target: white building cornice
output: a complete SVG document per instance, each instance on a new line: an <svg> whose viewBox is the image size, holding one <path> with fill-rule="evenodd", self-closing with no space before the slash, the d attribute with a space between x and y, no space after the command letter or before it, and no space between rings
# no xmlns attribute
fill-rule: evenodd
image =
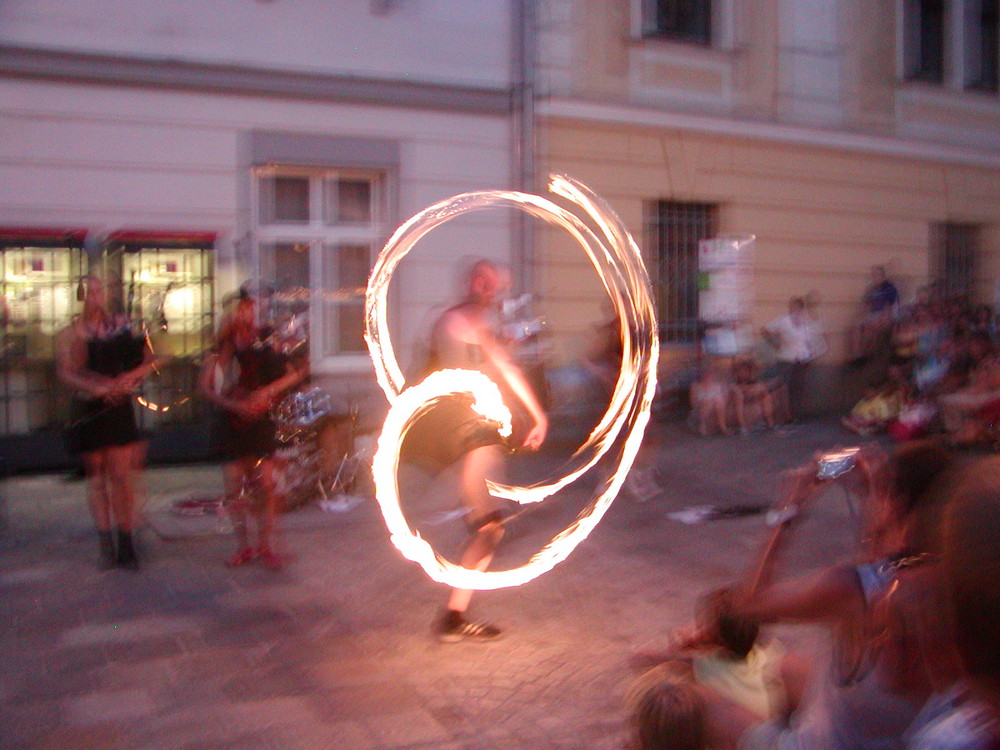
<svg viewBox="0 0 1000 750"><path fill-rule="evenodd" d="M39 79L124 86L166 88L258 96L321 100L410 107L476 114L507 115L511 112L512 92L507 88L494 88L307 72L298 72L176 60L117 56L0 45L0 77Z"/></svg>
<svg viewBox="0 0 1000 750"><path fill-rule="evenodd" d="M898 137L873 135L717 116L682 113L662 109L561 98L541 99L536 106L536 114L543 119L566 119L605 124L680 130L745 138L752 138L784 143L836 149L989 168L1000 169L1000 153L968 147L954 146Z"/></svg>

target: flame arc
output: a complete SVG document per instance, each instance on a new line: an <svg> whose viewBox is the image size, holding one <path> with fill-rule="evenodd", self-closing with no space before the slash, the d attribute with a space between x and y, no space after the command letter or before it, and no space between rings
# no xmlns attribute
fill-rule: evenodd
<svg viewBox="0 0 1000 750"><path fill-rule="evenodd" d="M655 312L647 273L638 247L611 207L583 184L565 175L550 175L549 191L579 208L587 220L541 196L512 191L484 191L461 194L428 207L402 224L387 242L373 268L366 293L366 339L379 384L391 404L373 462L377 498L393 542L404 556L421 564L431 579L459 588L491 589L524 584L560 562L596 527L621 488L641 443L655 390L659 348ZM488 482L490 494L522 504L541 502L575 481L605 456L627 426L625 438L617 445L613 473L602 482L578 517L523 565L506 571L470 571L445 559L408 526L400 508L397 478L401 443L412 423L440 397L463 392L472 395L483 415L509 432L510 414L500 399L499 388L482 373L464 370L440 370L407 389L388 334L387 306L388 286L399 263L426 233L463 213L495 207L514 207L568 231L585 252L619 317L622 342L622 365L605 413L573 455L551 476L527 487Z"/></svg>

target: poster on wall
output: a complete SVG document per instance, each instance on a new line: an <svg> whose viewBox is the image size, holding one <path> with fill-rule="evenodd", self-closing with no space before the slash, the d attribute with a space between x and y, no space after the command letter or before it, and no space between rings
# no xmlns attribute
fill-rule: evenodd
<svg viewBox="0 0 1000 750"><path fill-rule="evenodd" d="M709 354L734 355L746 350L753 343L749 326L753 305L753 254L755 235L716 237L699 241L699 318L705 327L704 347Z"/></svg>

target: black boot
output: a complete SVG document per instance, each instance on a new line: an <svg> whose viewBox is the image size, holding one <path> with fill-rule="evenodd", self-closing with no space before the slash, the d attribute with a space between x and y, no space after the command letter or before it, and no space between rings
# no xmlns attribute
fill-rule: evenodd
<svg viewBox="0 0 1000 750"><path fill-rule="evenodd" d="M139 562L135 548L132 533L119 527L117 535L117 555L116 559L118 566L132 570L137 570L139 567Z"/></svg>
<svg viewBox="0 0 1000 750"><path fill-rule="evenodd" d="M107 570L113 567L116 563L116 558L112 534L110 531L104 531L98 530L99 544L99 556L98 567L102 570Z"/></svg>

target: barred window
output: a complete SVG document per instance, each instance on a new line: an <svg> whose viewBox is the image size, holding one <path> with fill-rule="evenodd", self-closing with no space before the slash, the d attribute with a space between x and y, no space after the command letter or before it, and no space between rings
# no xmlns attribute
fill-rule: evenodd
<svg viewBox="0 0 1000 750"><path fill-rule="evenodd" d="M972 299L974 295L979 228L977 225L946 222L933 224L931 228L931 248L932 272L940 293L946 298L959 299Z"/></svg>
<svg viewBox="0 0 1000 750"><path fill-rule="evenodd" d="M695 343L698 333L698 314L699 294L698 281L699 261L698 242L716 235L717 209L713 204L666 201L655 201L647 206L647 235L649 239L651 273L657 300L661 339L668 342Z"/></svg>

